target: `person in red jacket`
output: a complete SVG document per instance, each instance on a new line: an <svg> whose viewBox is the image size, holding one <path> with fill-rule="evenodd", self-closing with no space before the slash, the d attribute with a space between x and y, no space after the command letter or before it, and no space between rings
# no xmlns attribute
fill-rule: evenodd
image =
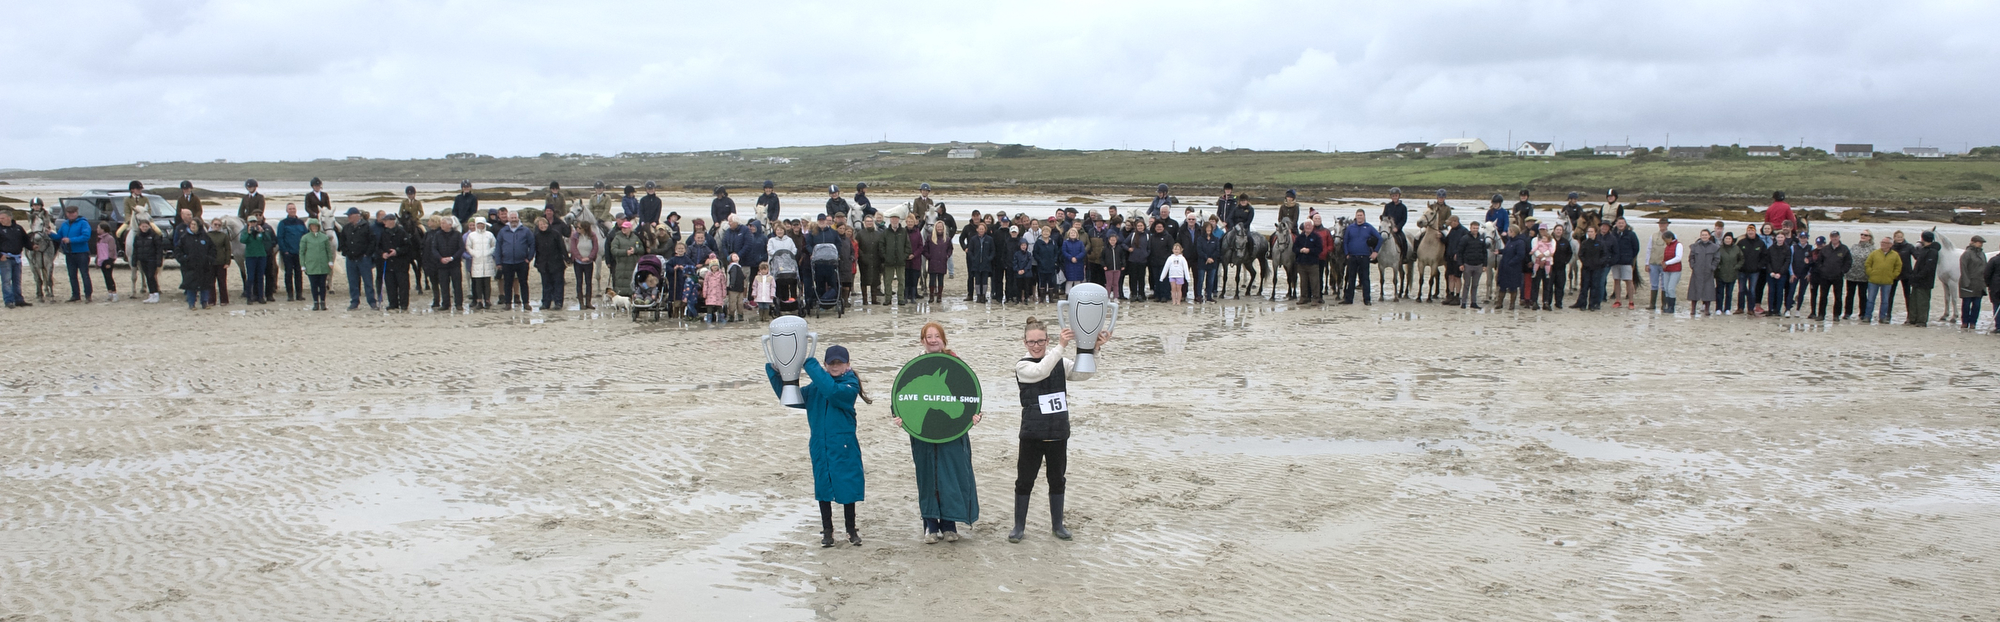
<svg viewBox="0 0 2000 622"><path fill-rule="evenodd" d="M1764 213L1765 221L1775 230L1788 230L1794 227L1795 219L1791 206L1785 202L1787 194L1783 191L1775 191L1773 195L1773 202Z"/></svg>

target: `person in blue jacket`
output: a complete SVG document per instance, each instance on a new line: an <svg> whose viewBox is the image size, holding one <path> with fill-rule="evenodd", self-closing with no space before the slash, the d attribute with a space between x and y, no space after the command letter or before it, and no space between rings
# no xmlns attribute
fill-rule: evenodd
<svg viewBox="0 0 2000 622"><path fill-rule="evenodd" d="M89 302L93 293L90 273L92 248L96 237L96 229L89 221L81 217L75 205L65 206L66 219L56 230L56 241L64 255L72 295L67 302Z"/></svg>
<svg viewBox="0 0 2000 622"><path fill-rule="evenodd" d="M812 383L801 387L811 434L809 444L815 491L823 527L822 547L834 547L831 504L842 504L848 542L856 547L863 543L856 527L855 504L864 500L865 485L861 453L857 442L855 399L862 394L859 377L851 370L847 348L837 345L826 348L824 368L818 358L807 358L803 370ZM766 363L767 376L775 393L782 395L782 382L776 369Z"/></svg>

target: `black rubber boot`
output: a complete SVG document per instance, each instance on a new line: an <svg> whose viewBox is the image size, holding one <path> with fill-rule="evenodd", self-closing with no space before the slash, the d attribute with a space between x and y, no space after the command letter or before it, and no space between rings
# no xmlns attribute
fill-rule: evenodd
<svg viewBox="0 0 2000 622"><path fill-rule="evenodd" d="M1014 527L1006 539L1011 543L1018 543L1024 538L1025 523L1030 502L1030 495L1016 495L1014 509Z"/></svg>
<svg viewBox="0 0 2000 622"><path fill-rule="evenodd" d="M1072 536L1063 525L1064 495L1052 495L1049 498L1053 534L1058 538L1066 541L1071 540Z"/></svg>
<svg viewBox="0 0 2000 622"><path fill-rule="evenodd" d="M821 544L823 548L830 548L835 545L835 541L833 537L833 533L830 529L823 532Z"/></svg>

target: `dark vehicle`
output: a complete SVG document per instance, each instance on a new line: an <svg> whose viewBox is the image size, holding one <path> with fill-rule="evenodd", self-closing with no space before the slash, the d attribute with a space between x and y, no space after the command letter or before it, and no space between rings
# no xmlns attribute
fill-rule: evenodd
<svg viewBox="0 0 2000 622"><path fill-rule="evenodd" d="M85 195L61 198L58 206L52 213L59 219L67 208L74 206L82 218L94 223L110 222L115 232L124 226L124 202L130 192L113 190L91 190ZM173 230L173 221L177 214L174 205L160 196L148 193L142 195L149 201L151 218L155 227L164 236ZM120 258L128 251L124 248L125 236L118 235ZM170 244L165 253L169 259L173 256Z"/></svg>

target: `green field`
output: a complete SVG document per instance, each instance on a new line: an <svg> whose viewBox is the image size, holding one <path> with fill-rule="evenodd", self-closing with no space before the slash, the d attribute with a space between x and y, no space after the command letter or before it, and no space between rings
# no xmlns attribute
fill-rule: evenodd
<svg viewBox="0 0 2000 622"><path fill-rule="evenodd" d="M998 157L990 144L979 159L945 159L943 146L907 143L868 144L606 157L544 155L540 157L402 160L377 159L231 163L151 163L4 173L0 179L304 179L317 176L328 180L446 182L467 178L483 183L514 183L537 186L553 179L573 188L600 179L618 185L654 179L669 187L702 188L718 184L747 188L769 178L789 192L864 180L892 192L909 192L918 182L930 182L944 190L1058 193L1148 193L1153 183L1172 183L1178 196L1210 195L1225 181L1260 197L1274 197L1289 186L1310 197L1374 195L1397 185L1418 196L1443 186L1460 198L1531 188L1539 200L1552 200L1573 189L1599 199L1606 188L1618 188L1629 201L1657 198L1678 202L1756 203L1783 188L1798 202L1820 205L1902 205L1939 207L2000 204L2000 159L1747 159L1693 160L1586 158L1521 158L1499 155L1431 159L1407 158L1391 153L1256 152L1200 153L1020 149L1016 157ZM791 158L790 163L770 163L772 157Z"/></svg>

